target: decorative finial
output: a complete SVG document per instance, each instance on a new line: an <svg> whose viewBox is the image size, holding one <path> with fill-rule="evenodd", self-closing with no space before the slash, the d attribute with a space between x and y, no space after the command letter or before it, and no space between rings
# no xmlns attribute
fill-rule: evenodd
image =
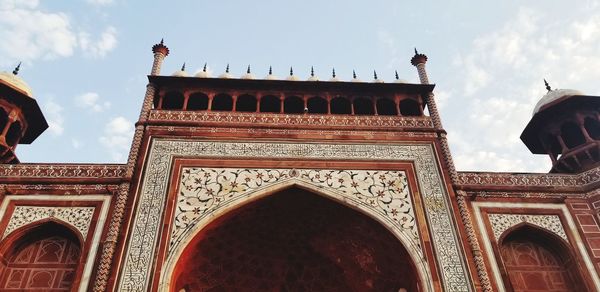
<svg viewBox="0 0 600 292"><path fill-rule="evenodd" d="M203 72L206 72L207 70L207 64L206 61L203 67Z"/></svg>
<svg viewBox="0 0 600 292"><path fill-rule="evenodd" d="M415 55L411 58L411 64L414 66L416 66L420 64L424 64L426 63L428 58L427 57L426 55L418 52L416 48L414 48Z"/></svg>
<svg viewBox="0 0 600 292"><path fill-rule="evenodd" d="M546 80L547 79L544 79L545 87L548 91L548 92L552 91L551 87L550 86Z"/></svg>
<svg viewBox="0 0 600 292"><path fill-rule="evenodd" d="M332 77L335 78L336 78L336 74L335 69L334 67L332 70Z"/></svg>
<svg viewBox="0 0 600 292"><path fill-rule="evenodd" d="M295 75L293 73L293 69L294 68L290 67L290 76L291 76Z"/></svg>
<svg viewBox="0 0 600 292"><path fill-rule="evenodd" d="M185 71L185 67L186 63L184 62L181 68L181 71Z"/></svg>
<svg viewBox="0 0 600 292"><path fill-rule="evenodd" d="M19 62L19 63L12 72L14 76L15 75L18 75L19 69L20 71L21 62Z"/></svg>
<svg viewBox="0 0 600 292"><path fill-rule="evenodd" d="M378 78L376 71L377 70L372 71L374 72L374 79L377 80Z"/></svg>
<svg viewBox="0 0 600 292"><path fill-rule="evenodd" d="M226 71L224 72L229 73L229 62L226 67Z"/></svg>
<svg viewBox="0 0 600 292"><path fill-rule="evenodd" d="M247 70L247 72L245 73L250 74L251 72L250 65L248 65Z"/></svg>
<svg viewBox="0 0 600 292"><path fill-rule="evenodd" d="M269 73L267 74L272 75L272 66L269 66Z"/></svg>
<svg viewBox="0 0 600 292"><path fill-rule="evenodd" d="M165 56L167 56L169 54L169 50L164 44L164 40L162 37L160 43L153 45L152 48L153 53L161 53Z"/></svg>
<svg viewBox="0 0 600 292"><path fill-rule="evenodd" d="M161 38L160 45L164 45L164 38Z"/></svg>
<svg viewBox="0 0 600 292"><path fill-rule="evenodd" d="M311 77L314 77L314 69L312 65L311 68Z"/></svg>
<svg viewBox="0 0 600 292"><path fill-rule="evenodd" d="M357 77L354 69L353 71L353 79L356 79Z"/></svg>
<svg viewBox="0 0 600 292"><path fill-rule="evenodd" d="M395 70L395 79L398 80L399 80L399 76L397 70Z"/></svg>
<svg viewBox="0 0 600 292"><path fill-rule="evenodd" d="M415 55L418 55L419 54L416 48L416 46L414 49Z"/></svg>

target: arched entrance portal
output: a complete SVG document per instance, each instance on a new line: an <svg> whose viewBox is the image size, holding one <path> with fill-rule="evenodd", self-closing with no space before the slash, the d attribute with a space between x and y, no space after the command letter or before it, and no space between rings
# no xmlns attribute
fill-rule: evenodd
<svg viewBox="0 0 600 292"><path fill-rule="evenodd" d="M187 245L175 267L172 280L171 291L219 291L223 290L234 291L397 291L403 288L409 291L419 291L418 282L414 266L406 250L393 234L377 222L361 213L305 190L292 188L248 204L221 217L207 226Z"/></svg>
<svg viewBox="0 0 600 292"><path fill-rule="evenodd" d="M528 225L522 225L505 236L501 244L501 255L508 278L509 284L514 291L588 291L579 273L579 269L568 249L564 245L561 239L547 232Z"/></svg>

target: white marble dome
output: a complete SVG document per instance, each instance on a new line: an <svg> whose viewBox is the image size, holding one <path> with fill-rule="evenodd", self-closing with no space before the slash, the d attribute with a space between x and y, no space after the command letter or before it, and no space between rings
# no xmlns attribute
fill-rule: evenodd
<svg viewBox="0 0 600 292"><path fill-rule="evenodd" d="M540 110L543 107L551 103L564 97L578 95L583 95L583 93L577 90L571 89L554 89L556 90L551 90L546 93L538 102L534 108L533 115L537 114Z"/></svg>
<svg viewBox="0 0 600 292"><path fill-rule="evenodd" d="M32 90L24 80L17 75L14 74L10 72L0 72L0 80L19 91L23 92L25 94L30 97L33 97Z"/></svg>
<svg viewBox="0 0 600 292"><path fill-rule="evenodd" d="M182 70L177 70L179 71L175 71L172 75L172 76L177 77L188 77L188 73L186 71Z"/></svg>

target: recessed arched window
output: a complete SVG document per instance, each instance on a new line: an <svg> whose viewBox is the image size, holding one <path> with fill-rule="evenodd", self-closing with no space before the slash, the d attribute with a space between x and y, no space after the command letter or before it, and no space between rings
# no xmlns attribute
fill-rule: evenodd
<svg viewBox="0 0 600 292"><path fill-rule="evenodd" d="M378 98L377 101L377 111L378 115L389 115L393 116L397 115L396 105L394 101L388 98Z"/></svg>
<svg viewBox="0 0 600 292"><path fill-rule="evenodd" d="M73 285L75 280L81 253L80 241L74 233L66 227L49 221L38 227L29 230L19 238L15 242L3 255L6 265L0 273L0 290L5 291L72 291L77 290Z"/></svg>
<svg viewBox="0 0 600 292"><path fill-rule="evenodd" d="M260 112L264 112L279 113L281 110L281 102L279 97L271 95L266 95L261 98L260 103Z"/></svg>
<svg viewBox="0 0 600 292"><path fill-rule="evenodd" d="M554 155L556 158L560 153L561 155L562 150L561 146L555 136L551 134L545 134L543 137L543 142L550 152L550 154Z"/></svg>
<svg viewBox="0 0 600 292"><path fill-rule="evenodd" d="M327 102L327 100L321 97L317 96L308 99L307 103L308 113L325 114L328 112L327 107L328 107Z"/></svg>
<svg viewBox="0 0 600 292"><path fill-rule="evenodd" d="M352 112L351 103L348 99L344 97L339 96L334 98L331 101L331 113L334 114L351 114Z"/></svg>
<svg viewBox="0 0 600 292"><path fill-rule="evenodd" d="M239 95L236 101L236 111L241 112L256 112L257 106L257 100L255 96L247 94Z"/></svg>
<svg viewBox="0 0 600 292"><path fill-rule="evenodd" d="M9 146L14 146L18 141L21 135L21 124L17 121L12 123L6 135L6 141Z"/></svg>
<svg viewBox="0 0 600 292"><path fill-rule="evenodd" d="M0 131L3 131L8 121L8 114L4 109L3 107L0 107Z"/></svg>
<svg viewBox="0 0 600 292"><path fill-rule="evenodd" d="M353 103L354 105L354 114L357 115L373 115L374 113L373 103L371 99L369 98L359 97L361 98L355 98Z"/></svg>
<svg viewBox="0 0 600 292"><path fill-rule="evenodd" d="M304 111L304 103L303 99L297 96L289 96L285 98L284 103L284 113L303 113Z"/></svg>
<svg viewBox="0 0 600 292"><path fill-rule="evenodd" d="M233 107L233 100L231 96L227 94L217 94L217 95L213 97L212 106L211 110L216 111L232 111Z"/></svg>
<svg viewBox="0 0 600 292"><path fill-rule="evenodd" d="M505 271L507 275L506 288L511 291L589 291L583 281L572 253L562 239L547 231L525 224L508 234L500 243L500 253Z"/></svg>
<svg viewBox="0 0 600 292"><path fill-rule="evenodd" d="M199 92L190 95L187 105L186 109L192 111L203 110L207 110L208 108L208 97L206 94Z"/></svg>
<svg viewBox="0 0 600 292"><path fill-rule="evenodd" d="M162 105L162 109L169 110L178 110L183 109L184 101L184 96L182 93L175 91L170 91L165 94L163 98Z"/></svg>
<svg viewBox="0 0 600 292"><path fill-rule="evenodd" d="M590 137L595 140L600 140L600 122L597 120L590 117L586 117L584 121L584 125L587 132Z"/></svg>
<svg viewBox="0 0 600 292"><path fill-rule="evenodd" d="M400 112L402 116L420 116L421 112L420 107L418 102L412 99L408 99L401 100L399 104Z"/></svg>
<svg viewBox="0 0 600 292"><path fill-rule="evenodd" d="M570 149L585 143L585 139L578 125L573 122L565 122L561 127L561 136L566 146Z"/></svg>
<svg viewBox="0 0 600 292"><path fill-rule="evenodd" d="M158 91L156 91L154 92L153 103L153 107L154 109L158 109L160 104L160 95Z"/></svg>

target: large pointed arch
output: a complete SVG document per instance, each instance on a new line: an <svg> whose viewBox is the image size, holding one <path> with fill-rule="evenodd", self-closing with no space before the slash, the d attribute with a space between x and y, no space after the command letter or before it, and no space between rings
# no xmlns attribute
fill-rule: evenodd
<svg viewBox="0 0 600 292"><path fill-rule="evenodd" d="M211 212L210 216L206 216L194 224L194 228L185 233L185 239L175 246L167 257L164 268L161 275L159 287L159 291L170 291L173 289L172 277L174 273L178 262L182 256L185 249L207 226L232 212L257 201L291 188L296 188L304 190L339 204L356 211L373 220L382 226L398 240L399 244L403 246L413 264L416 275L421 286L422 291L433 291L433 282L430 269L424 259L424 256L418 244L411 240L409 236L397 227L394 222L385 216L366 205L360 203L332 189L311 184L298 179L288 179L245 194L230 202L221 206Z"/></svg>

